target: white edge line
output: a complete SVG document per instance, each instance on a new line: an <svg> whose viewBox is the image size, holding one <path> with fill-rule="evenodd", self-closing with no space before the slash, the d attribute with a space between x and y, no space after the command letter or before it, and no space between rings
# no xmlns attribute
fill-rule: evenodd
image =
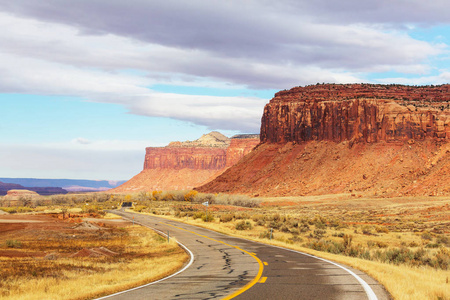
<svg viewBox="0 0 450 300"><path fill-rule="evenodd" d="M189 254L191 258L188 264L182 269L173 274L153 282L133 288L119 292L109 295L93 299L95 300L108 299L106 298L112 297L143 288L163 281L170 278L175 276L183 272L192 265L192 264L194 260L194 256L192 252L184 245L181 243L177 241L178 244ZM149 228L157 232L162 235L167 237L167 234L164 233L156 229L138 222L134 221L134 223L138 224L145 227ZM132 221L132 220L125 217L121 216L123 218L129 220L127 221Z"/></svg>
<svg viewBox="0 0 450 300"><path fill-rule="evenodd" d="M360 277L352 271L334 262L314 255L291 249L263 243L264 245L272 247L290 251L321 260L334 265L344 270L354 277L362 286L367 295L369 300L378 300L376 295L368 284ZM177 243L185 249L189 253L191 257L191 261L181 270L169 276L154 282L141 286L120 292L99 298L93 300L99 300L118 295L131 291L139 289L162 281L172 277L182 272L190 266L193 262L194 256L190 250L185 246L181 243L177 241ZM158 230L146 225L144 225L138 222L134 221L136 223L149 228L165 236L167 236L166 234ZM123 218L132 221L126 217L120 216ZM214 232L216 232L212 230L206 229Z"/></svg>
<svg viewBox="0 0 450 300"><path fill-rule="evenodd" d="M350 274L361 284L367 295L369 300L378 300L377 296L376 295L371 288L368 283L367 283L360 277L352 271L332 261L319 257L306 253L287 248L279 247L280 246L268 245L277 248L282 249L301 254L321 260L334 265L344 270Z"/></svg>

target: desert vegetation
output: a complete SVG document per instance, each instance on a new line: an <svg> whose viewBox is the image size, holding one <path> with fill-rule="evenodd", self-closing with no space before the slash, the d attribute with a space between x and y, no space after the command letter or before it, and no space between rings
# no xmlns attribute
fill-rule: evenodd
<svg viewBox="0 0 450 300"><path fill-rule="evenodd" d="M24 208L1 208L17 215L17 220L33 221L32 225L18 222L10 223L3 223L0 232L0 299L87 299L123 290L159 279L178 270L189 257L173 240L169 242L149 229L126 222L115 222L110 220L111 216L94 207L102 206L89 202L93 205L79 205L90 209L72 208L67 206L27 208L42 213L30 215L19 214ZM96 221L82 221L87 217Z"/></svg>
<svg viewBox="0 0 450 300"><path fill-rule="evenodd" d="M118 207L122 201L134 202L133 211L161 216L201 226L229 234L281 246L288 247L347 264L365 271L381 282L396 299L449 299L450 255L450 218L449 214L450 200L443 197L423 197L369 198L354 194L297 197L253 198L243 195L213 194L200 193L196 191L152 191L118 195L108 194L62 195L51 198L52 205L31 207L2 208L11 212L32 210L37 211L63 211L75 207L83 213L90 213ZM9 241L12 247L18 243L23 247L24 241ZM209 206L202 205L207 201Z"/></svg>
<svg viewBox="0 0 450 300"><path fill-rule="evenodd" d="M176 219L223 232L229 234L296 249L352 265L367 272L384 284L395 299L446 299L450 298L448 278L450 274L450 221L449 217L450 199L435 197L365 198L354 194L322 196L270 198L252 198L242 195L208 194L185 191L187 192L157 192L158 198L154 196L154 192L145 194L147 198L142 200L143 193L132 196L136 204L133 211L153 214ZM416 281L411 289L411 277ZM206 208L202 203L207 201L210 205Z"/></svg>

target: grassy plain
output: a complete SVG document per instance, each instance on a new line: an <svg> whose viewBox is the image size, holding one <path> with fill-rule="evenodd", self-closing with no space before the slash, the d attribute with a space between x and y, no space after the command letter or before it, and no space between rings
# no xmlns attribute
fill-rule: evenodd
<svg viewBox="0 0 450 300"><path fill-rule="evenodd" d="M195 197L188 197L183 201L176 201L180 196L170 196L170 201L142 200L136 200L135 211L145 212L179 220L233 235L303 251L352 266L365 271L383 284L395 299L450 299L450 237L450 199L446 197L367 198L356 195L337 195L251 199L244 196L218 195L205 195L193 193ZM207 209L201 204L206 198L211 204Z"/></svg>
<svg viewBox="0 0 450 300"><path fill-rule="evenodd" d="M62 213L50 215L17 215L2 216L0 234L0 299L90 299L147 283L164 277L181 268L188 256L173 240L169 243L163 238L147 228L122 223L118 226L108 225L107 221L114 217L107 214L104 223L100 220L93 228L86 222L79 223L74 213L69 217L70 210L52 208L53 211L67 211L64 220L60 220ZM20 221L33 219L35 223L20 223Z"/></svg>

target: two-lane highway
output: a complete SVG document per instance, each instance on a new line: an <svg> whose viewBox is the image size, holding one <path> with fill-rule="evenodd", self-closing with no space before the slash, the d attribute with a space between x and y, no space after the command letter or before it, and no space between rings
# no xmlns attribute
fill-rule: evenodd
<svg viewBox="0 0 450 300"><path fill-rule="evenodd" d="M389 296L377 282L362 272L327 261L307 254L229 236L205 229L190 225L157 217L120 211L113 212L131 220L134 216L134 221L165 233L170 232L170 236L174 237L191 251L194 259L191 265L182 272L172 277L154 284L108 297L110 299L266 299L389 299Z"/></svg>

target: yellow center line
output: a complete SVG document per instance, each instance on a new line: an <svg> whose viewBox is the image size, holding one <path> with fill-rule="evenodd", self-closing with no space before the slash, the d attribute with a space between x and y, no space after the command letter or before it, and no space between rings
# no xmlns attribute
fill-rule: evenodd
<svg viewBox="0 0 450 300"><path fill-rule="evenodd" d="M266 265L267 267L268 263L267 262L263 262L265 266Z"/></svg>
<svg viewBox="0 0 450 300"><path fill-rule="evenodd" d="M266 282L264 281L268 278L266 277L265 276L262 280L261 277L263 272L264 266L261 260L253 253L251 253L236 246L231 245L219 240L214 239L183 228L163 222L159 222L164 224L184 231L194 234L198 236L203 237L216 242L221 243L230 247L236 248L236 249L241 251L251 256L258 262L259 268L257 275L247 284L243 287L232 294L222 299L225 300L231 299L241 294L249 289L255 285L261 279L261 283ZM266 261L264 264L268 265L267 264Z"/></svg>
<svg viewBox="0 0 450 300"><path fill-rule="evenodd" d="M262 277L260 281L259 282L261 283L265 283L267 279L267 277Z"/></svg>

